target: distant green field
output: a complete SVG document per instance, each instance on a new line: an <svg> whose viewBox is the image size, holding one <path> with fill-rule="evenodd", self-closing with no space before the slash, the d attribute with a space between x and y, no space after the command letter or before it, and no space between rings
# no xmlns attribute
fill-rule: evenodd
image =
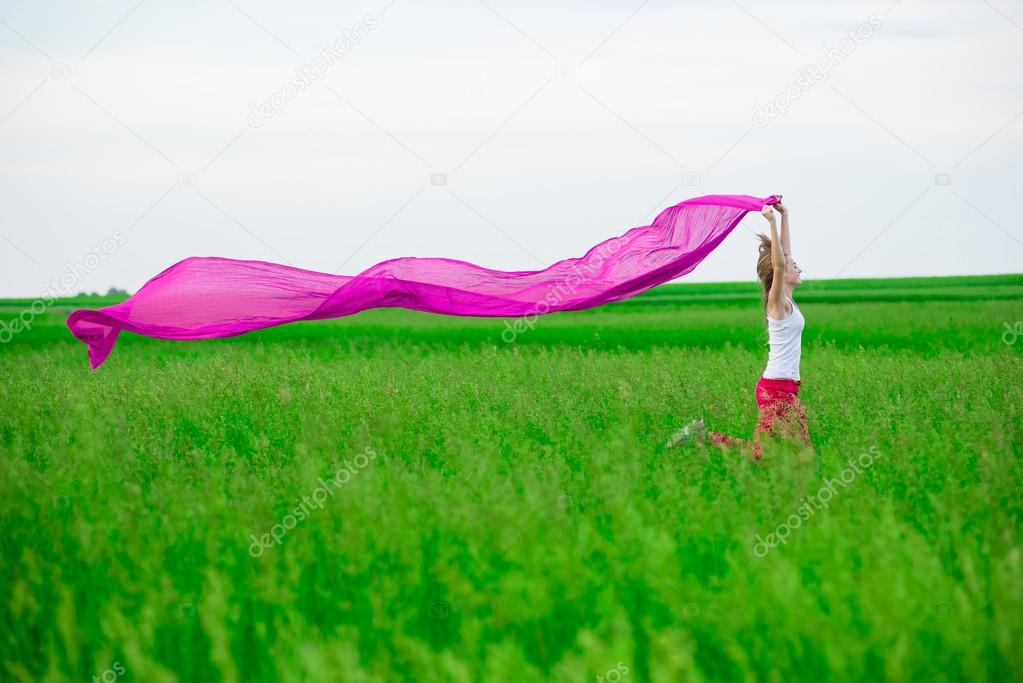
<svg viewBox="0 0 1023 683"><path fill-rule="evenodd" d="M664 449L671 431L699 415L718 431L748 436L757 417L751 390L767 358L756 283L669 285L601 309L547 316L509 342L505 320L438 317L400 310L380 310L332 321L300 323L224 340L176 343L123 334L107 363L95 372L63 323L70 309L114 302L101 296L59 301L0 347L0 539L4 560L0 567L0 681L102 680L106 671L136 681L922 681L1023 681L1023 275L810 282L795 294L806 317L800 398L808 411L814 454L772 443L762 463L708 446ZM0 299L0 322L18 318L32 301Z"/></svg>

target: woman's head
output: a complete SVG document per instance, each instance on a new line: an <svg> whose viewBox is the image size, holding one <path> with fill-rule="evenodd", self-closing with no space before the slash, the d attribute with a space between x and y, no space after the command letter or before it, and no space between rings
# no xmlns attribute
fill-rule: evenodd
<svg viewBox="0 0 1023 683"><path fill-rule="evenodd" d="M764 234L759 234L758 237L760 242L757 263L757 274L763 288L763 301L766 309L768 295L773 283L774 271L773 267L771 238ZM784 280L789 287L794 288L801 283L801 272L790 255L786 255L786 268Z"/></svg>
<svg viewBox="0 0 1023 683"><path fill-rule="evenodd" d="M786 266L785 281L790 287L795 288L801 284L801 270L796 263L791 257L791 255L787 255Z"/></svg>

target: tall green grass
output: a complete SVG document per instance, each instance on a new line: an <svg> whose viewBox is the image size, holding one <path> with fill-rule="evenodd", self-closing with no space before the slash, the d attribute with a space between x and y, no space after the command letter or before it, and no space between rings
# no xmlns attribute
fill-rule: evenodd
<svg viewBox="0 0 1023 683"><path fill-rule="evenodd" d="M932 300L887 302L875 282L847 303L797 296L807 317L802 394L815 447L813 458L773 444L759 466L740 454L695 446L673 452L662 445L673 429L699 415L718 431L748 435L757 417L751 390L766 360L756 297L728 305L677 302L685 286L658 304L549 316L509 345L501 340L502 323L380 311L333 322L295 325L228 340L168 343L123 335L106 366L90 372L82 345L69 339L58 307L0 350L0 545L0 584L8 588L0 612L0 677L18 681L110 680L167 681L560 681L640 681L1019 680L1023 669L1023 505L1021 340L1007 345L1003 327L1023 318L1023 297L949 298L942 279ZM762 558L755 541L772 533L864 452L878 456ZM251 545L344 467L345 482L255 558ZM960 282L954 289L1018 286ZM15 314L22 302L7 302L0 315Z"/></svg>

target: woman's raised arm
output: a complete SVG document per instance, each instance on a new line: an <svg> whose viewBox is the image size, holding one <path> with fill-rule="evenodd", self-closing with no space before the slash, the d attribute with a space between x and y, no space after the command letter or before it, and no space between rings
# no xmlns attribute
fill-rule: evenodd
<svg viewBox="0 0 1023 683"><path fill-rule="evenodd" d="M762 214L768 221L770 225L771 241L771 251L773 275L767 303L767 312L770 317L777 319L785 318L785 290L784 279L787 266L786 254L779 237L773 208L769 205L763 208Z"/></svg>
<svg viewBox="0 0 1023 683"><path fill-rule="evenodd" d="M778 195L779 201L772 206L781 214L781 232L780 237L782 247L787 258L791 258L791 247L789 225L789 213L787 208L781 203L781 195Z"/></svg>

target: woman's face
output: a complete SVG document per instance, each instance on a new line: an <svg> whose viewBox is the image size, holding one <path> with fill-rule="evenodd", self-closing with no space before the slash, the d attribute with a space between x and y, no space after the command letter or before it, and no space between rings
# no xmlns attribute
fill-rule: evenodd
<svg viewBox="0 0 1023 683"><path fill-rule="evenodd" d="M785 279L786 283L794 287L801 284L801 271L793 259L790 256L787 260Z"/></svg>

